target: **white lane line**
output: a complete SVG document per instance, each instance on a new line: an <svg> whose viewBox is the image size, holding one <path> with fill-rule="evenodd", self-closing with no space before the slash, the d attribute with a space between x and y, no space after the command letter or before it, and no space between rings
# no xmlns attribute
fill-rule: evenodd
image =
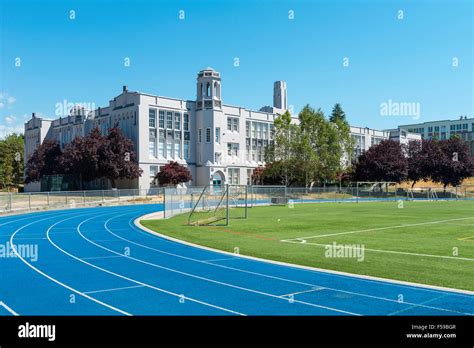
<svg viewBox="0 0 474 348"><path fill-rule="evenodd" d="M100 259L114 258L123 257L123 255L109 255L107 256L100 256L86 257L80 258L83 260Z"/></svg>
<svg viewBox="0 0 474 348"><path fill-rule="evenodd" d="M135 261L141 263L154 267L166 270L175 273L217 284L233 288L244 291L279 299L283 299L277 295L272 294L252 289L241 287L233 284L227 283L222 282L204 277L199 276L156 264L126 255L123 255L127 258ZM326 306L300 301L295 300L294 302L310 306L329 310L346 314L353 315L362 315L360 314ZM114 254L122 255L115 251L107 248L90 240L81 233L79 224L78 229L78 234L87 241L96 246L103 249L108 251ZM104 224L106 230L110 231L107 225L109 221L117 217L123 216L128 214L121 214L111 218L107 220Z"/></svg>
<svg viewBox="0 0 474 348"><path fill-rule="evenodd" d="M391 313L387 315L391 316L399 314L403 312L405 312L411 309L416 308L415 306L412 306L405 308ZM441 296L427 300L427 301L422 302L422 304L426 304L442 298L447 296L449 295L443 295Z"/></svg>
<svg viewBox="0 0 474 348"><path fill-rule="evenodd" d="M49 235L49 230L48 229L47 236L50 243L59 250L65 254L89 266L100 270L104 272L140 285L142 285L151 289L171 295L176 297L181 298L207 306L231 313L239 315L245 315L245 314L225 308L218 306L189 297L159 288L122 275L111 271L88 262L83 260L76 256L69 253L60 247L52 241ZM110 214L110 212L103 214L97 215L82 221L76 228L77 232L82 236L80 231L80 227L86 222L94 218ZM90 242L94 245L96 243Z"/></svg>
<svg viewBox="0 0 474 348"><path fill-rule="evenodd" d="M474 261L474 258L468 258L452 256L439 255L425 254L421 253L417 253L398 251L378 249L364 248L364 251L368 251L382 253L398 254L416 256L436 258L449 259L468 261ZM304 245L312 245L322 247L326 247L329 245L327 244L307 242L306 240L302 241L286 240L282 240L281 242L297 244Z"/></svg>
<svg viewBox="0 0 474 348"><path fill-rule="evenodd" d="M29 267L38 273L50 280L73 292L90 300L108 308L128 316L132 315L108 304L98 300L76 289L63 283L42 271L29 263L19 254L13 241L15 235L26 227L38 222L50 219L50 217L44 219L36 220L28 224L24 225L15 231L10 238L10 242L13 250L19 259ZM48 234L51 228L62 222L81 216L80 214L58 221L49 227L46 233ZM70 213L62 214L63 215L70 215Z"/></svg>
<svg viewBox="0 0 474 348"><path fill-rule="evenodd" d="M192 261L199 262L214 266L233 270L245 273L288 282L314 287L318 287L319 285L278 277L228 266L212 263L168 252L137 243L117 235L110 231L108 232L123 240L144 248L172 256L185 259ZM335 273L324 273L335 277L373 283L380 285L397 287L415 291L421 291L437 293L446 293L444 291L428 288L422 288L412 285L399 284L394 282L374 280L346 275L342 275ZM344 293L391 302L400 303L398 300L355 292L335 288L323 287L327 290ZM408 302L403 302L406 304L450 312L458 313L468 315L473 315L474 313L461 312L439 307L434 307ZM469 295L461 293L448 293L451 295L472 298L472 295ZM314 273L315 271L302 268L298 270ZM260 262L268 262L268 260L257 260ZM166 236L160 238L166 241ZM129 226L133 219L133 218L129 220ZM319 272L324 272L324 270L320 270ZM134 228L138 231L141 229ZM178 242L169 240L171 242ZM218 251L211 251L216 253ZM256 260L248 259L254 261Z"/></svg>
<svg viewBox="0 0 474 348"><path fill-rule="evenodd" d="M234 257L232 258L221 258L215 259L203 260L203 262L213 262L220 261L237 260L241 260L240 258Z"/></svg>
<svg viewBox="0 0 474 348"><path fill-rule="evenodd" d="M305 293L313 292L327 289L323 287L318 287L316 288L315 288L303 291L297 292L281 295L280 296L282 297L286 297L293 296Z"/></svg>
<svg viewBox="0 0 474 348"><path fill-rule="evenodd" d="M145 286L141 285L135 285L137 286L122 287L107 289L98 290L83 292L86 294L97 293L108 292L124 290L137 288L141 288Z"/></svg>
<svg viewBox="0 0 474 348"><path fill-rule="evenodd" d="M458 221L470 219L474 219L474 217L467 217L463 218L459 218L446 220L433 221L420 223L410 224L405 224L392 226L388 226L361 230L357 230L344 232L333 233L329 234L317 235L309 236L286 239L280 240L283 242L299 240L305 240L309 239L340 235L359 233L366 232L378 231L390 229L396 229L400 228L413 227L425 225L436 224L444 223L454 221Z"/></svg>
<svg viewBox="0 0 474 348"><path fill-rule="evenodd" d="M12 309L12 308L7 305L2 301L0 301L0 306L2 306L4 308L13 315L15 316L19 316L19 314Z"/></svg>

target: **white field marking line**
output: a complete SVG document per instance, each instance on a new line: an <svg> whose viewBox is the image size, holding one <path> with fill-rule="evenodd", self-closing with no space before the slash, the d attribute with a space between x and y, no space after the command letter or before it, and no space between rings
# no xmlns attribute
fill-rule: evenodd
<svg viewBox="0 0 474 348"><path fill-rule="evenodd" d="M467 261L474 261L474 258L467 258L451 256L436 255L428 254L416 253L397 251L390 250L376 249L364 248L365 251L369 251L383 253L399 254L416 256L427 257L447 259L451 259ZM286 241L281 241L283 242L304 245L311 245L323 247L326 247L332 244L326 244L306 242L290 240L284 240Z"/></svg>
<svg viewBox="0 0 474 348"><path fill-rule="evenodd" d="M326 287L288 279L250 271L224 265L216 264L201 260L195 259L181 255L175 254L141 244L127 239L115 234L108 228L109 233L123 240L141 247L161 253L176 257L185 259L196 262L203 263L217 267L234 270L245 273L282 281L314 287L322 287L327 290L344 293L390 302L401 303L397 300L365 294L339 289ZM338 274L330 273L333 276L341 277L347 280L347 278L365 281L379 284L406 288L411 290L433 292L446 294L442 291L433 289L421 288L415 286L402 284L398 284L385 281L375 281L368 279L346 276L342 276ZM443 308L427 306L409 302L405 302L405 304L409 304L413 306L417 306L457 313L472 315L472 313L464 313ZM467 296L471 297L472 296L460 293L453 293L454 295L458 295L463 297ZM133 218L129 220L129 225L133 227L131 224ZM135 227L135 230L142 232L138 227ZM265 260L257 260L260 262L265 262ZM302 270L309 271L306 269L299 269ZM165 240L167 238L160 237ZM216 253L219 251L211 251Z"/></svg>
<svg viewBox="0 0 474 348"><path fill-rule="evenodd" d="M46 240L46 238L44 237L19 237L15 238L15 240Z"/></svg>
<svg viewBox="0 0 474 348"><path fill-rule="evenodd" d="M300 270L313 273L318 272L345 279L349 279L379 284L379 285L390 286L409 289L415 291L421 291L439 293L449 293L449 295L465 297L471 298L473 296L468 294L455 292L449 292L449 290L442 290L420 287L422 284L416 284L412 285L393 282L388 279L378 280L374 280L361 277L357 275L345 275L322 269L309 269L296 265L279 263L275 263L270 260L258 259L241 255L240 257L248 260L261 262L296 268ZM183 256L167 252L134 242L130 240L121 237L117 235L117 237L147 249L181 258L204 263L214 266L225 268L269 278L305 285L313 287L317 285L302 282L278 277L217 264L209 263L204 261ZM385 301L401 303L397 300L386 298L343 290L334 288L324 287L327 290L361 296ZM466 313L438 307L427 306L409 302L403 302L406 304L457 313L472 315L474 313ZM168 242L179 242L185 245L200 248L208 251L226 253L218 250L213 250L209 248L185 242L175 239L169 239ZM157 234L155 231L150 234L156 234L166 241L168 236ZM140 231L139 227L135 227L136 231Z"/></svg>
<svg viewBox="0 0 474 348"><path fill-rule="evenodd" d="M308 290L297 292L281 295L279 296L284 297L294 296L300 294L312 292L323 290L327 289L323 287L319 287L317 288L316 288Z"/></svg>
<svg viewBox="0 0 474 348"><path fill-rule="evenodd" d="M392 316L406 311L411 309L415 308L415 306L411 306L388 314L388 316ZM424 304L429 303L447 296L448 295L444 295L434 298L428 300L421 303Z"/></svg>
<svg viewBox="0 0 474 348"><path fill-rule="evenodd" d="M99 259L113 258L122 257L123 257L123 255L111 255L107 256L102 256L88 257L84 257L80 259L84 260Z"/></svg>
<svg viewBox="0 0 474 348"><path fill-rule="evenodd" d="M87 294L95 293L108 292L124 290L138 288L145 287L142 285L136 285L134 286L122 287L107 289L98 290L83 292Z"/></svg>
<svg viewBox="0 0 474 348"><path fill-rule="evenodd" d="M52 241L49 235L49 229L47 232L47 237L50 243L59 250L65 254L89 266L100 270L104 272L140 285L147 287L151 289L171 295L176 297L183 298L183 297L188 300L194 302L235 314L241 315L245 315L245 314L227 309L222 307L216 306L211 304L178 294L150 285L122 275L100 267L88 262L81 259L76 256L69 253L64 250ZM101 214L82 221L76 228L77 231L81 236L80 227L82 224L90 220L99 216L108 215L110 212L109 213Z"/></svg>
<svg viewBox="0 0 474 348"><path fill-rule="evenodd" d="M13 315L15 316L19 316L19 314L12 309L12 308L7 305L2 301L0 301L0 306L2 306L4 308Z"/></svg>
<svg viewBox="0 0 474 348"><path fill-rule="evenodd" d="M420 226L424 225L437 224L444 223L454 221L459 221L469 219L474 219L474 217L468 217L464 218L460 218L445 220L427 222L412 224L407 224L391 226L387 226L383 227L352 231L333 233L329 234L300 237L288 239L279 240L283 242L298 240L302 241L302 243L305 243L307 239L319 238L331 236L350 234L365 232L379 231L384 230Z"/></svg>
<svg viewBox="0 0 474 348"><path fill-rule="evenodd" d="M202 280L220 285L229 287L244 291L250 292L266 296L283 300L285 300L277 295L267 293L252 289L241 287L233 284L221 282L216 280L211 279L184 272L174 269L156 264L141 259L135 258L124 254L125 257L138 262L154 267L170 271L171 272L181 274L190 277ZM314 307L321 308L342 313L347 314L360 316L361 314L346 311L317 304L309 303L303 301L299 301L295 300L295 302ZM115 251L95 243L83 236L79 229L80 226L78 226L78 232L84 239L97 246L112 253L122 255ZM111 218L107 220L104 224L106 230L110 231L107 225L109 221L117 217L123 216L128 214L121 214Z"/></svg>
<svg viewBox="0 0 474 348"><path fill-rule="evenodd" d="M14 236L20 231L26 227L35 223L38 222L50 219L49 217L44 219L36 220L26 225L24 225L15 231L10 238L10 242L12 246L14 252L17 256L23 262L29 267L38 273L50 280L77 294L97 303L108 308L128 316L132 315L108 304L94 298L72 287L65 284L45 273L29 263L17 252L15 244L13 242ZM49 227L46 233L48 234L51 228L60 223L77 217L82 215L80 214L58 221ZM62 214L63 215L70 215L70 213Z"/></svg>

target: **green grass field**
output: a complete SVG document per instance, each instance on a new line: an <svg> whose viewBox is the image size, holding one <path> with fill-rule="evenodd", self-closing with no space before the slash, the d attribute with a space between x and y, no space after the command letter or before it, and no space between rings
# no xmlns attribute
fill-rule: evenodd
<svg viewBox="0 0 474 348"><path fill-rule="evenodd" d="M296 204L291 208L283 206L262 206L249 209L249 219L230 219L230 226L187 226L188 213L166 220L154 220L142 221L143 225L160 233L190 242L230 252L239 247L240 254L320 268L461 289L474 290L474 201L403 202L403 209L395 202ZM355 258L327 257L327 245L351 245L364 246L363 260Z"/></svg>

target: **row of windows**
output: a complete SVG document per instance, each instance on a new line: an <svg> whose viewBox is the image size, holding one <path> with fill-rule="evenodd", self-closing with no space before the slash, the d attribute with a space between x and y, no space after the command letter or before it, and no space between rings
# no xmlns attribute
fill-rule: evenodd
<svg viewBox="0 0 474 348"><path fill-rule="evenodd" d="M468 131L469 129L469 125L468 123L465 123L461 124L451 124L450 127L450 131ZM427 129L428 133L439 132L445 132L446 130L446 126L444 125L442 126L431 126L427 127ZM425 127L420 127L422 128L416 128L408 129L409 132L415 132L413 133L423 134L425 131ZM472 131L474 131L474 123L472 123L471 128Z"/></svg>
<svg viewBox="0 0 474 348"><path fill-rule="evenodd" d="M246 137L250 137L260 139L268 139L272 140L274 137L274 125L266 123L260 122L253 122L247 121L246 124Z"/></svg>
<svg viewBox="0 0 474 348"><path fill-rule="evenodd" d="M190 143L188 139L183 142L183 153L181 150L181 146L182 146L180 138L175 138L174 141L172 139L168 139L160 138L158 144L158 149L156 138L150 138L149 145L149 156L153 158L161 157L170 159L175 158L183 158L188 161L190 153Z"/></svg>
<svg viewBox="0 0 474 348"><path fill-rule="evenodd" d="M158 128L165 129L163 128L170 129L181 130L181 112L176 112L165 110L158 110ZM156 118L157 116L157 109L149 108L149 128L157 128ZM188 131L189 129L189 114L184 112L183 117L183 130Z"/></svg>

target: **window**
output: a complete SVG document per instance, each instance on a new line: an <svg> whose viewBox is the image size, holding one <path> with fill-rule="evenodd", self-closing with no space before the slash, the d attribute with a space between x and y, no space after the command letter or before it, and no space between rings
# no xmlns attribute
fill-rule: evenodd
<svg viewBox="0 0 474 348"><path fill-rule="evenodd" d="M173 113L169 111L167 113L167 129L172 129L173 127Z"/></svg>
<svg viewBox="0 0 474 348"><path fill-rule="evenodd" d="M210 143L211 141L211 128L206 128L206 143Z"/></svg>
<svg viewBox="0 0 474 348"><path fill-rule="evenodd" d="M172 132L168 132L167 134L166 141L166 155L168 159L173 157L173 134Z"/></svg>
<svg viewBox="0 0 474 348"><path fill-rule="evenodd" d="M181 139L180 134L179 132L175 132L174 147L174 154L176 158L179 157L180 159L181 155Z"/></svg>
<svg viewBox="0 0 474 348"><path fill-rule="evenodd" d="M246 137L250 137L250 122L247 121L246 124Z"/></svg>
<svg viewBox="0 0 474 348"><path fill-rule="evenodd" d="M256 125L253 121L252 126L252 138L256 138Z"/></svg>
<svg viewBox="0 0 474 348"><path fill-rule="evenodd" d="M149 109L149 127L151 128L155 128L156 126L156 110L154 109Z"/></svg>
<svg viewBox="0 0 474 348"><path fill-rule="evenodd" d="M150 138L149 145L149 156L155 158L156 156L156 138Z"/></svg>
<svg viewBox="0 0 474 348"><path fill-rule="evenodd" d="M228 155L231 156L238 156L239 144L240 143L228 143Z"/></svg>
<svg viewBox="0 0 474 348"><path fill-rule="evenodd" d="M215 130L215 141L216 143L220 143L220 127L216 127Z"/></svg>
<svg viewBox="0 0 474 348"><path fill-rule="evenodd" d="M229 131L233 131L238 132L239 130L239 119L234 117L228 117L227 120L227 128Z"/></svg>
<svg viewBox="0 0 474 348"><path fill-rule="evenodd" d="M164 124L165 112L164 110L159 110L159 128L164 128Z"/></svg>
<svg viewBox="0 0 474 348"><path fill-rule="evenodd" d="M175 112L175 129L180 130L181 128L181 114L177 112L176 114Z"/></svg>
<svg viewBox="0 0 474 348"><path fill-rule="evenodd" d="M150 165L150 178L151 178L155 179L154 178L158 172L158 168L160 167L152 165L151 167Z"/></svg>
<svg viewBox="0 0 474 348"><path fill-rule="evenodd" d="M183 128L185 131L189 131L189 115L186 113L184 113L183 118L183 124L184 122Z"/></svg>
<svg viewBox="0 0 474 348"><path fill-rule="evenodd" d="M165 134L163 130L160 130L159 137L159 156L164 157L165 157Z"/></svg>
<svg viewBox="0 0 474 348"><path fill-rule="evenodd" d="M433 132L433 127L428 127L428 131L429 133Z"/></svg>
<svg viewBox="0 0 474 348"><path fill-rule="evenodd" d="M231 184L239 184L239 168L228 168L228 183Z"/></svg>
<svg viewBox="0 0 474 348"><path fill-rule="evenodd" d="M274 139L275 131L274 125L270 125L270 140L273 140Z"/></svg>
<svg viewBox="0 0 474 348"><path fill-rule="evenodd" d="M198 129L198 143L201 143L202 141L202 129Z"/></svg>
<svg viewBox="0 0 474 348"><path fill-rule="evenodd" d="M187 140L185 140L184 143L184 152L183 156L185 160L188 160L189 158L189 143L191 143Z"/></svg>

